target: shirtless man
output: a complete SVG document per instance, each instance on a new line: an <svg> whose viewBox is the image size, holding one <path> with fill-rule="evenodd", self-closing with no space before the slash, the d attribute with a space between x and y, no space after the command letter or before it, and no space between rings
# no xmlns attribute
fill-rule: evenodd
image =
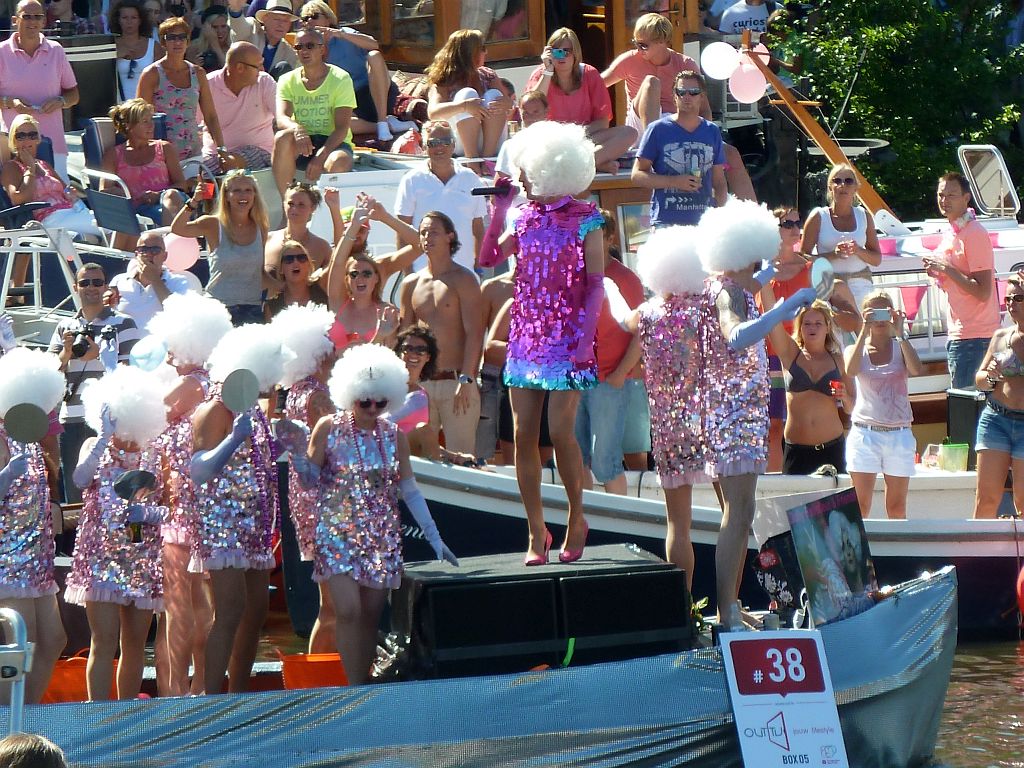
<svg viewBox="0 0 1024 768"><path fill-rule="evenodd" d="M401 324L403 328L417 323L428 327L435 335L439 350L434 377L422 383L430 402L430 426L443 430L447 449L462 453L471 453L475 450L476 432L480 411L480 395L477 383L484 335L481 289L474 273L452 260L460 245L453 222L443 213L431 211L422 218L419 228L420 244L428 260L428 266L404 279L400 292Z"/></svg>
<svg viewBox="0 0 1024 768"><path fill-rule="evenodd" d="M501 379L501 372L505 357L494 349L489 349L485 344L483 363L480 376L481 407L477 435L475 456L479 459L491 460L496 452L501 395L504 385ZM480 306L484 332L493 332L492 326L505 304L512 299L514 290L513 271L509 270L483 282L481 286L482 302Z"/></svg>

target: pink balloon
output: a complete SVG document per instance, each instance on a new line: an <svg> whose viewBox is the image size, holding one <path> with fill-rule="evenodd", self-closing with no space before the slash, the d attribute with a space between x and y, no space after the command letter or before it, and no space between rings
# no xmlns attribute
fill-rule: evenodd
<svg viewBox="0 0 1024 768"><path fill-rule="evenodd" d="M749 66L740 66L732 74L729 79L729 91L738 102L747 104L757 102L767 91L767 82L764 76L756 67L753 62L749 62Z"/></svg>
<svg viewBox="0 0 1024 768"><path fill-rule="evenodd" d="M759 43L752 49L754 53L756 53L763 63L767 65L770 60L770 52L763 43ZM749 60L749 56L745 58Z"/></svg>
<svg viewBox="0 0 1024 768"><path fill-rule="evenodd" d="M200 252L199 244L197 239L178 236L174 234L169 234L164 237L167 254L165 265L166 268L173 271L186 271L197 262Z"/></svg>

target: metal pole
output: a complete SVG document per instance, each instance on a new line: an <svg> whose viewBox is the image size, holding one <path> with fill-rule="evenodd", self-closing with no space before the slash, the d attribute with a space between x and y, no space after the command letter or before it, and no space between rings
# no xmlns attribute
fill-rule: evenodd
<svg viewBox="0 0 1024 768"><path fill-rule="evenodd" d="M14 733L22 731L25 690L25 675L31 668L31 647L27 640L26 625L19 613L9 608L0 608L0 622L5 628L5 635L8 639L13 635L14 642L0 646L0 680L10 682L11 686L9 733Z"/></svg>

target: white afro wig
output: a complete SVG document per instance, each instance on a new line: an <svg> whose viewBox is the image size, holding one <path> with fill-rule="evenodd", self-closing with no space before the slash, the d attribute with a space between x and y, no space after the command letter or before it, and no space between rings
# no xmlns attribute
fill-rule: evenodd
<svg viewBox="0 0 1024 768"><path fill-rule="evenodd" d="M698 255L705 271L716 272L738 271L766 260L772 260L777 257L781 243L777 219L766 206L750 201L731 198L722 208L710 208L702 216L696 228Z"/></svg>
<svg viewBox="0 0 1024 768"><path fill-rule="evenodd" d="M334 321L334 314L323 305L290 305L276 315L271 323L271 328L294 357L284 364L284 373L279 383L286 388L314 373L324 359L334 352L334 344L326 335Z"/></svg>
<svg viewBox="0 0 1024 768"><path fill-rule="evenodd" d="M530 181L533 197L556 197L577 194L589 188L595 174L594 145L586 136L583 126L541 120L516 134L511 141L510 156L514 167L522 170Z"/></svg>
<svg viewBox="0 0 1024 768"><path fill-rule="evenodd" d="M204 365L221 338L232 328L230 316L226 307L215 299L190 291L183 294L173 294L163 301L163 309L150 320L147 326L148 331L163 342L174 361L181 365Z"/></svg>
<svg viewBox="0 0 1024 768"><path fill-rule="evenodd" d="M363 399L386 399L392 404L402 404L407 393L408 372L404 363L392 350L378 344L368 343L348 348L335 365L328 383L328 388L332 400L339 409L351 410L354 402Z"/></svg>
<svg viewBox="0 0 1024 768"><path fill-rule="evenodd" d="M698 293L702 291L706 276L697 253L696 226L671 226L656 229L650 234L647 240L638 250L637 272L645 288L662 297L674 294Z"/></svg>
<svg viewBox="0 0 1024 768"><path fill-rule="evenodd" d="M291 359L292 353L284 348L278 335L271 326L260 324L248 324L232 329L222 337L210 355L208 365L211 380L222 383L233 371L246 368L256 375L261 392L269 392L282 378L285 362Z"/></svg>
<svg viewBox="0 0 1024 768"><path fill-rule="evenodd" d="M18 347L0 357L0 418L4 418L11 407L25 403L33 404L48 413L54 409L62 400L65 392L65 376L60 371L60 360L56 355L46 352L22 347Z"/></svg>
<svg viewBox="0 0 1024 768"><path fill-rule="evenodd" d="M102 426L102 410L106 405L115 424L115 435L120 439L144 447L160 434L167 427L166 408L163 398L167 387L154 374L132 366L118 365L116 369L89 383L81 390L86 424L98 433Z"/></svg>

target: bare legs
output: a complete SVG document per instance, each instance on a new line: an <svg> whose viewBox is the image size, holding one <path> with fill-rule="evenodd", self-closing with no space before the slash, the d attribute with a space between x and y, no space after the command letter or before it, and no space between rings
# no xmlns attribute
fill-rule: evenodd
<svg viewBox="0 0 1024 768"><path fill-rule="evenodd" d="M259 631L262 627L268 609L269 589L269 571L244 570L235 568L210 571L213 594L214 620L206 643L205 691L211 694L222 693L225 672L229 673L229 692L238 692L247 690L255 657Z"/></svg>
<svg viewBox="0 0 1024 768"><path fill-rule="evenodd" d="M1003 495L1007 471L1013 466L1013 491L1014 507L1018 514L1024 513L1024 460L1012 458L1007 452L985 449L977 452L977 483L974 519L995 519Z"/></svg>
<svg viewBox="0 0 1024 768"><path fill-rule="evenodd" d="M167 668L165 678L158 687L163 695L181 696L203 691L206 636L212 620L212 609L201 575L189 573L187 569L190 553L186 545L165 543L163 547L164 569L165 611L163 643L166 648ZM194 664L193 686L189 685L188 674L190 661Z"/></svg>
<svg viewBox="0 0 1024 768"><path fill-rule="evenodd" d="M299 154L297 145L293 133L288 130L283 130L276 133L272 155L272 170L279 192L283 197L296 172L296 161ZM354 159L345 151L337 149L330 153L324 162L323 169L324 173L342 173L351 171ZM317 179L310 178L310 182Z"/></svg>
<svg viewBox="0 0 1024 768"><path fill-rule="evenodd" d="M618 170L618 160L635 142L637 138L636 130L627 126L614 126L593 132L590 136L590 140L596 145L595 154L595 163L597 171L615 174Z"/></svg>
<svg viewBox="0 0 1024 768"><path fill-rule="evenodd" d="M692 515L692 485L685 485L674 488L664 489L667 518L666 545L666 559L685 572L688 590L692 588L695 557L690 534Z"/></svg>
<svg viewBox="0 0 1024 768"><path fill-rule="evenodd" d="M109 700L113 676L113 660L120 644L120 659L117 672L116 688L118 699L136 698L140 690L143 670L145 641L152 621L153 611L103 602L87 602L86 609L91 635L91 645L86 671L89 701Z"/></svg>
<svg viewBox="0 0 1024 768"><path fill-rule="evenodd" d="M309 643L309 653L332 653L336 648L336 618L328 587L326 582L320 582L318 586L320 595L320 606L318 616L311 632Z"/></svg>
<svg viewBox="0 0 1024 768"><path fill-rule="evenodd" d="M720 617L724 616L726 608L738 599L739 589L755 507L754 499L757 477L753 473L718 478L725 501L722 520L715 553L717 605Z"/></svg>
<svg viewBox="0 0 1024 768"><path fill-rule="evenodd" d="M660 79L652 75L648 75L644 79L632 103L633 110L641 122L641 131L646 129L648 125L661 117L661 84Z"/></svg>
<svg viewBox="0 0 1024 768"><path fill-rule="evenodd" d="M545 537L545 527L540 489L541 477L541 462L538 444L545 391L519 388L510 388L510 395L515 427L516 474L529 525L529 542L528 557L542 556ZM562 548L569 550L580 550L586 542L586 524L582 508L582 460L574 429L579 393L574 391L553 391L549 393L548 423L558 468L568 500L569 508L566 537Z"/></svg>
<svg viewBox="0 0 1024 768"><path fill-rule="evenodd" d="M724 144L725 163L727 167L726 178L729 192L739 199L758 201L751 180L739 151L730 144Z"/></svg>
<svg viewBox="0 0 1024 768"><path fill-rule="evenodd" d="M381 614L388 590L361 586L347 575L338 574L331 577L326 584L335 608L336 624L336 644L350 685L362 685L369 680L370 668L376 653L376 636Z"/></svg>
<svg viewBox="0 0 1024 768"><path fill-rule="evenodd" d="M886 514L889 519L906 519L906 504L909 486L909 477L903 477L888 475L883 475L884 479ZM877 473L855 472L850 471L850 475L857 494L858 502L862 518L866 519L870 516Z"/></svg>
<svg viewBox="0 0 1024 768"><path fill-rule="evenodd" d="M28 642L34 643L33 669L25 678L25 704L38 704L46 690L55 664L67 642L55 595L47 595L39 598L29 598L7 599L0 601L0 607L12 608L24 618ZM10 705L10 685L0 685L0 705ZM13 638L5 638L5 642L13 642Z"/></svg>

